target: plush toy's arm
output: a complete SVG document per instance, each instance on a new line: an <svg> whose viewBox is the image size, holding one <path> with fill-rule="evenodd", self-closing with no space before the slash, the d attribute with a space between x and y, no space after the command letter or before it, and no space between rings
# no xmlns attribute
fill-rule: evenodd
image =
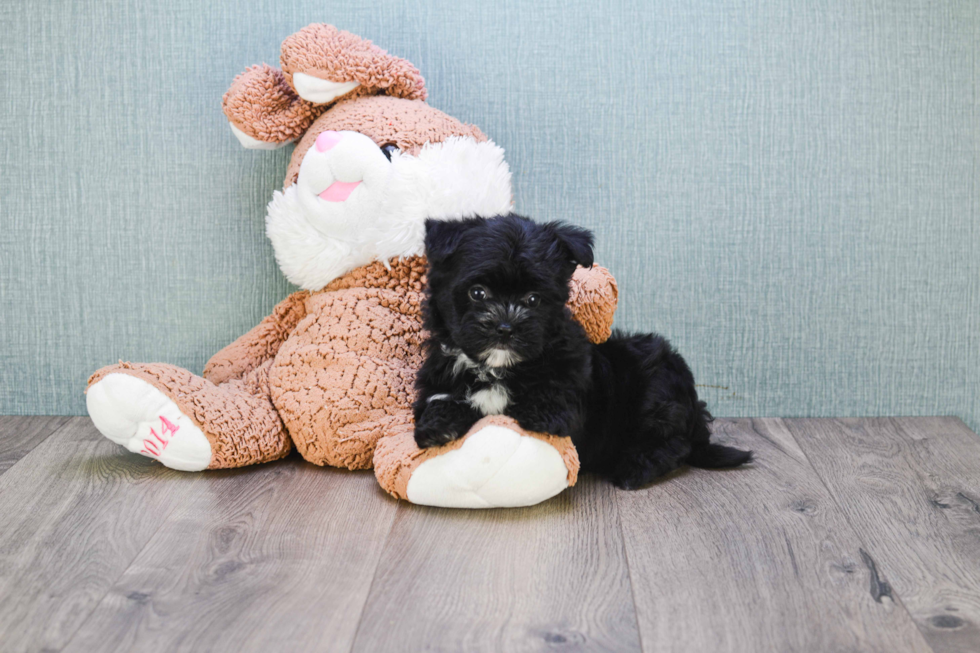
<svg viewBox="0 0 980 653"><path fill-rule="evenodd" d="M613 318L618 299L618 286L612 274L604 267L595 265L590 268L579 267L575 272L570 283L570 296L568 305L574 317L584 328L589 338L595 343L601 343L608 339L611 333Z"/></svg>
<svg viewBox="0 0 980 653"><path fill-rule="evenodd" d="M273 310L272 314L263 319L259 324L214 355L204 367L203 377L216 384L241 377L276 355L279 348L306 313L305 299L309 296L305 290L292 294L277 305Z"/></svg>

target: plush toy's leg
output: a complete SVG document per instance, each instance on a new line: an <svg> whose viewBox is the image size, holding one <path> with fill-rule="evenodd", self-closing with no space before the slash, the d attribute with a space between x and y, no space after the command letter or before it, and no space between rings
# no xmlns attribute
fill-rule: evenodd
<svg viewBox="0 0 980 653"><path fill-rule="evenodd" d="M466 436L446 446L421 450L415 444L411 426L378 442L374 458L375 473L382 488L397 498L424 505L460 508L526 507L548 499L576 483L579 464L577 453L569 439L525 432L509 417L488 417L479 421Z"/></svg>
<svg viewBox="0 0 980 653"><path fill-rule="evenodd" d="M293 422L306 434L306 438L298 438L294 443L299 453L306 460L314 464L356 470L372 468L376 444L388 433L400 431L396 425L405 422L398 413L390 414L383 410L374 410L379 414L357 421L352 421L338 427L327 424L315 417L306 421L293 415ZM329 414L324 410L323 415Z"/></svg>
<svg viewBox="0 0 980 653"><path fill-rule="evenodd" d="M134 452L151 457L172 468L185 471L237 467L277 459L290 452L291 442L269 397L268 372L270 361L236 380L217 385L185 370L167 364L136 364L122 363L101 369L90 378L87 393L87 407L94 424L108 438Z"/></svg>

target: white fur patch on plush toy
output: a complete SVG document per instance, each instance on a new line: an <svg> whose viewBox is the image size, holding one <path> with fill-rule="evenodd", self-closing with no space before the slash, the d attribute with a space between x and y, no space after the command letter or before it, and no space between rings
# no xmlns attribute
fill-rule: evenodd
<svg viewBox="0 0 980 653"><path fill-rule="evenodd" d="M407 486L408 501L416 504L455 508L519 507L533 505L557 495L568 486L568 469L561 455L554 447L540 439L521 435L510 429L492 424L467 437L459 448L425 461L414 470Z"/></svg>
<svg viewBox="0 0 980 653"><path fill-rule="evenodd" d="M183 471L200 471L206 469L211 460L212 453L209 441L193 421L183 414L174 402L152 385L136 377L121 373L113 373L106 376L88 388L86 396L88 413L99 431L108 438L132 452L153 458L170 468Z"/></svg>
<svg viewBox="0 0 980 653"><path fill-rule="evenodd" d="M426 218L455 219L477 215L494 215L508 212L512 204L510 171L503 157L503 150L490 141L479 143L472 139L453 137L441 143L425 145L416 157L393 152L390 163L374 142L357 132L338 132L322 147L311 147L304 158L297 182L282 192L275 192L267 212L267 234L273 245L278 263L289 280L306 290L318 290L340 275L373 261L424 254L424 225ZM351 189L340 201L328 191L339 181Z"/></svg>

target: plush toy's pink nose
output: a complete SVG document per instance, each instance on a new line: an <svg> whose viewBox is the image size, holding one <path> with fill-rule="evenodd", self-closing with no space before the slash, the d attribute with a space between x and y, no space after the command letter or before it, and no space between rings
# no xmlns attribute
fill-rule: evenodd
<svg viewBox="0 0 980 653"><path fill-rule="evenodd" d="M327 130L319 134L315 141L316 147L319 152L326 152L332 148L341 140L342 136L339 132Z"/></svg>

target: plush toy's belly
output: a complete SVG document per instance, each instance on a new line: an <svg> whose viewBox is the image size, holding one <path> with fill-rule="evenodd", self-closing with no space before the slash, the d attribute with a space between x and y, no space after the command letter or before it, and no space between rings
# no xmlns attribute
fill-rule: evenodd
<svg viewBox="0 0 980 653"><path fill-rule="evenodd" d="M312 294L307 300L307 314L277 353L270 376L272 398L298 450L310 462L356 469L370 467L375 444L378 438L410 427L415 375L423 360L422 345L421 290L399 288L355 287Z"/></svg>

